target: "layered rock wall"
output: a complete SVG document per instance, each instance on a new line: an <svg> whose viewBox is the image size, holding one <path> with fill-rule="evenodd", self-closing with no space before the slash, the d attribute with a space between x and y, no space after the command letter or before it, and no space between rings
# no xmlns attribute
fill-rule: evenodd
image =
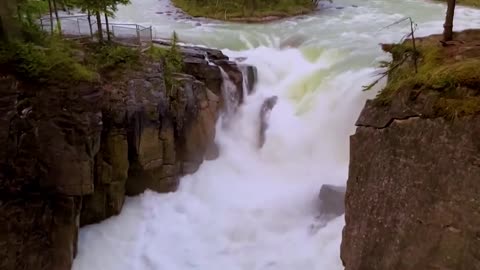
<svg viewBox="0 0 480 270"><path fill-rule="evenodd" d="M215 159L218 150L214 142L216 121L222 110L222 84L224 79L218 66L208 64L201 49L189 53L184 52L185 64L184 73L175 74L173 87L166 88L162 63L146 62L141 70L127 72L115 80L108 80L104 83L71 85L55 84L29 85L10 76L0 77L0 269L11 270L34 269L63 270L70 269L76 250L77 233L80 226L95 223L120 213L126 195L137 195L148 189L160 192L176 191L181 175L195 172L204 159ZM224 61L231 81L243 80L241 70L219 51L207 50L208 54L215 55L215 61ZM237 81L239 98L244 91Z"/></svg>
<svg viewBox="0 0 480 270"><path fill-rule="evenodd" d="M480 149L479 83L480 70L476 64L480 59L478 34L471 30L456 34L456 41L444 46L439 41L442 36L433 36L418 40L415 62L409 50L404 50L410 41L393 48L393 64L397 68L390 71L387 87L376 99L367 102L356 124L357 130L350 140L350 165L345 201L346 210L345 215L346 225L343 230L341 257L346 270L476 270L480 269Z"/></svg>

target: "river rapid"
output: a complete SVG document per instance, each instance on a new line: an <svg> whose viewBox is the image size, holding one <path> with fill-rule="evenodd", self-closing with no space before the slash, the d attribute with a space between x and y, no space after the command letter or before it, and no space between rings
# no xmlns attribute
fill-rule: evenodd
<svg viewBox="0 0 480 270"><path fill-rule="evenodd" d="M80 231L78 255L74 262L74 270L294 270L330 270L343 269L339 256L344 216L339 217L317 231L310 230L316 223L318 193L322 184L345 185L348 174L349 137L354 131L354 123L366 100L374 96L377 89L362 93L362 86L371 82L379 61L390 58L380 50L379 43L398 42L409 30L409 23L402 23L385 29L381 28L409 15L418 25L417 35L422 36L441 32L446 7L442 4L419 0L336 0L315 14L259 25L205 21L177 20L172 16L156 13L166 9L168 0L133 0L131 5L120 8L115 21L153 25L156 38L167 38L174 29L183 42L219 48L232 57L246 57L246 62L258 68L258 81L254 94L248 96L236 115L231 120L231 129L217 128L217 141L221 148L220 156L217 160L205 162L196 174L183 177L178 193L160 194L148 191L138 197L128 198L121 214L98 224L85 227ZM271 113L264 147L257 151L258 114L262 101L272 95L278 96L278 102ZM456 11L455 30L480 27L480 11L459 6ZM287 49L286 44L295 45Z"/></svg>

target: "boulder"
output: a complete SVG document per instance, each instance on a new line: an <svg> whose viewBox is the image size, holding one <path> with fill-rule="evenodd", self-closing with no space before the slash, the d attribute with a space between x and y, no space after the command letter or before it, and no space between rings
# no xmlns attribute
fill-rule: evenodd
<svg viewBox="0 0 480 270"><path fill-rule="evenodd" d="M276 105L278 98L277 96L273 96L264 100L264 101L260 109L260 117L259 138L259 143L258 148L262 148L265 142L265 135L266 131L268 128L268 121L269 115L274 106Z"/></svg>
<svg viewBox="0 0 480 270"><path fill-rule="evenodd" d="M345 198L346 187L342 186L322 185L319 195L320 216L325 219L329 220L336 217L343 215L345 212L344 198Z"/></svg>

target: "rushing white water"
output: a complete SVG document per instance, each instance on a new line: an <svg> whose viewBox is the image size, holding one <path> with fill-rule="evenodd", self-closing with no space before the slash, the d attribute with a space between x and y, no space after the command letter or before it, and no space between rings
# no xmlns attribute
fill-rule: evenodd
<svg viewBox="0 0 480 270"><path fill-rule="evenodd" d="M217 128L217 140L221 147L220 159L203 163L198 173L183 178L178 192L169 194L146 193L137 197L128 199L121 215L81 230L79 241L78 256L74 263L74 270L185 270L189 269L212 270L257 270L264 269L287 270L305 269L314 270L329 270L342 269L339 254L344 217L339 217L317 232L309 230L315 222L317 195L322 183L345 185L348 166L348 137L354 130L354 123L366 99L375 92L361 92L361 86L370 83L376 62L385 57L377 43L398 41L408 30L408 25L400 24L380 31L379 29L405 16L411 16L419 26L418 35L441 32L445 5L416 0L335 0L333 5L314 15L263 25L244 25L202 21L201 27L188 20L174 21L166 16L154 14L167 2L154 0L134 0L133 5L120 10L117 20L156 25L157 36L166 36L175 28L183 41L221 48L231 57L247 57L246 62L258 68L259 81L254 94L248 97L231 122L230 129ZM276 94L279 99L271 114L264 147L257 151L258 113L263 99ZM480 11L459 7L456 14L456 30L480 26ZM283 49L285 41L294 39L297 44L295 48Z"/></svg>

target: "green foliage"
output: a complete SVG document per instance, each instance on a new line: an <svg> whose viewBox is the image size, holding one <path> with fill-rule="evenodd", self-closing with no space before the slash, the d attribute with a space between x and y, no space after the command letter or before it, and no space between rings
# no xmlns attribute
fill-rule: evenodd
<svg viewBox="0 0 480 270"><path fill-rule="evenodd" d="M48 38L44 31L41 30L38 25L34 24L22 24L22 26L20 31L24 42L31 42L37 44L47 44L48 42Z"/></svg>
<svg viewBox="0 0 480 270"><path fill-rule="evenodd" d="M25 43L17 41L6 44L2 44L2 48L0 60L0 66L14 73L21 78L32 81L40 82L53 81L94 81L96 78L96 73L80 63L74 58L73 53L74 50L69 43L53 38L51 38L42 46L29 42Z"/></svg>
<svg viewBox="0 0 480 270"><path fill-rule="evenodd" d="M35 23L35 19L41 15L49 12L48 2L44 1L36 0L21 0L19 1L18 2L18 7L17 5L18 12L21 16L21 20L25 22L30 25L36 24Z"/></svg>
<svg viewBox="0 0 480 270"><path fill-rule="evenodd" d="M315 8L317 1L307 0L224 0L220 1L214 0L173 0L174 4L188 13L193 16L200 17L208 17L225 20L232 20L244 18L259 18L271 16L285 17L285 16L301 14L311 11Z"/></svg>
<svg viewBox="0 0 480 270"><path fill-rule="evenodd" d="M181 71L183 67L183 58L181 54L177 44L178 38L176 33L174 31L172 39L172 44L170 48L165 56L165 76L167 85L173 85L174 81L173 77L175 73L177 73Z"/></svg>
<svg viewBox="0 0 480 270"><path fill-rule="evenodd" d="M177 44L178 38L176 33L174 31L172 38L172 43L169 49L158 47L153 46L149 49L148 54L153 60L158 61L162 60L164 64L165 74L165 79L167 86L171 86L175 84L174 75L176 73L180 73L183 68L183 58Z"/></svg>
<svg viewBox="0 0 480 270"><path fill-rule="evenodd" d="M104 71L108 69L121 68L133 68L134 66L139 64L140 57L140 53L136 50L128 47L113 45L105 45L97 48L96 49L93 55L93 61L95 68L99 69Z"/></svg>

